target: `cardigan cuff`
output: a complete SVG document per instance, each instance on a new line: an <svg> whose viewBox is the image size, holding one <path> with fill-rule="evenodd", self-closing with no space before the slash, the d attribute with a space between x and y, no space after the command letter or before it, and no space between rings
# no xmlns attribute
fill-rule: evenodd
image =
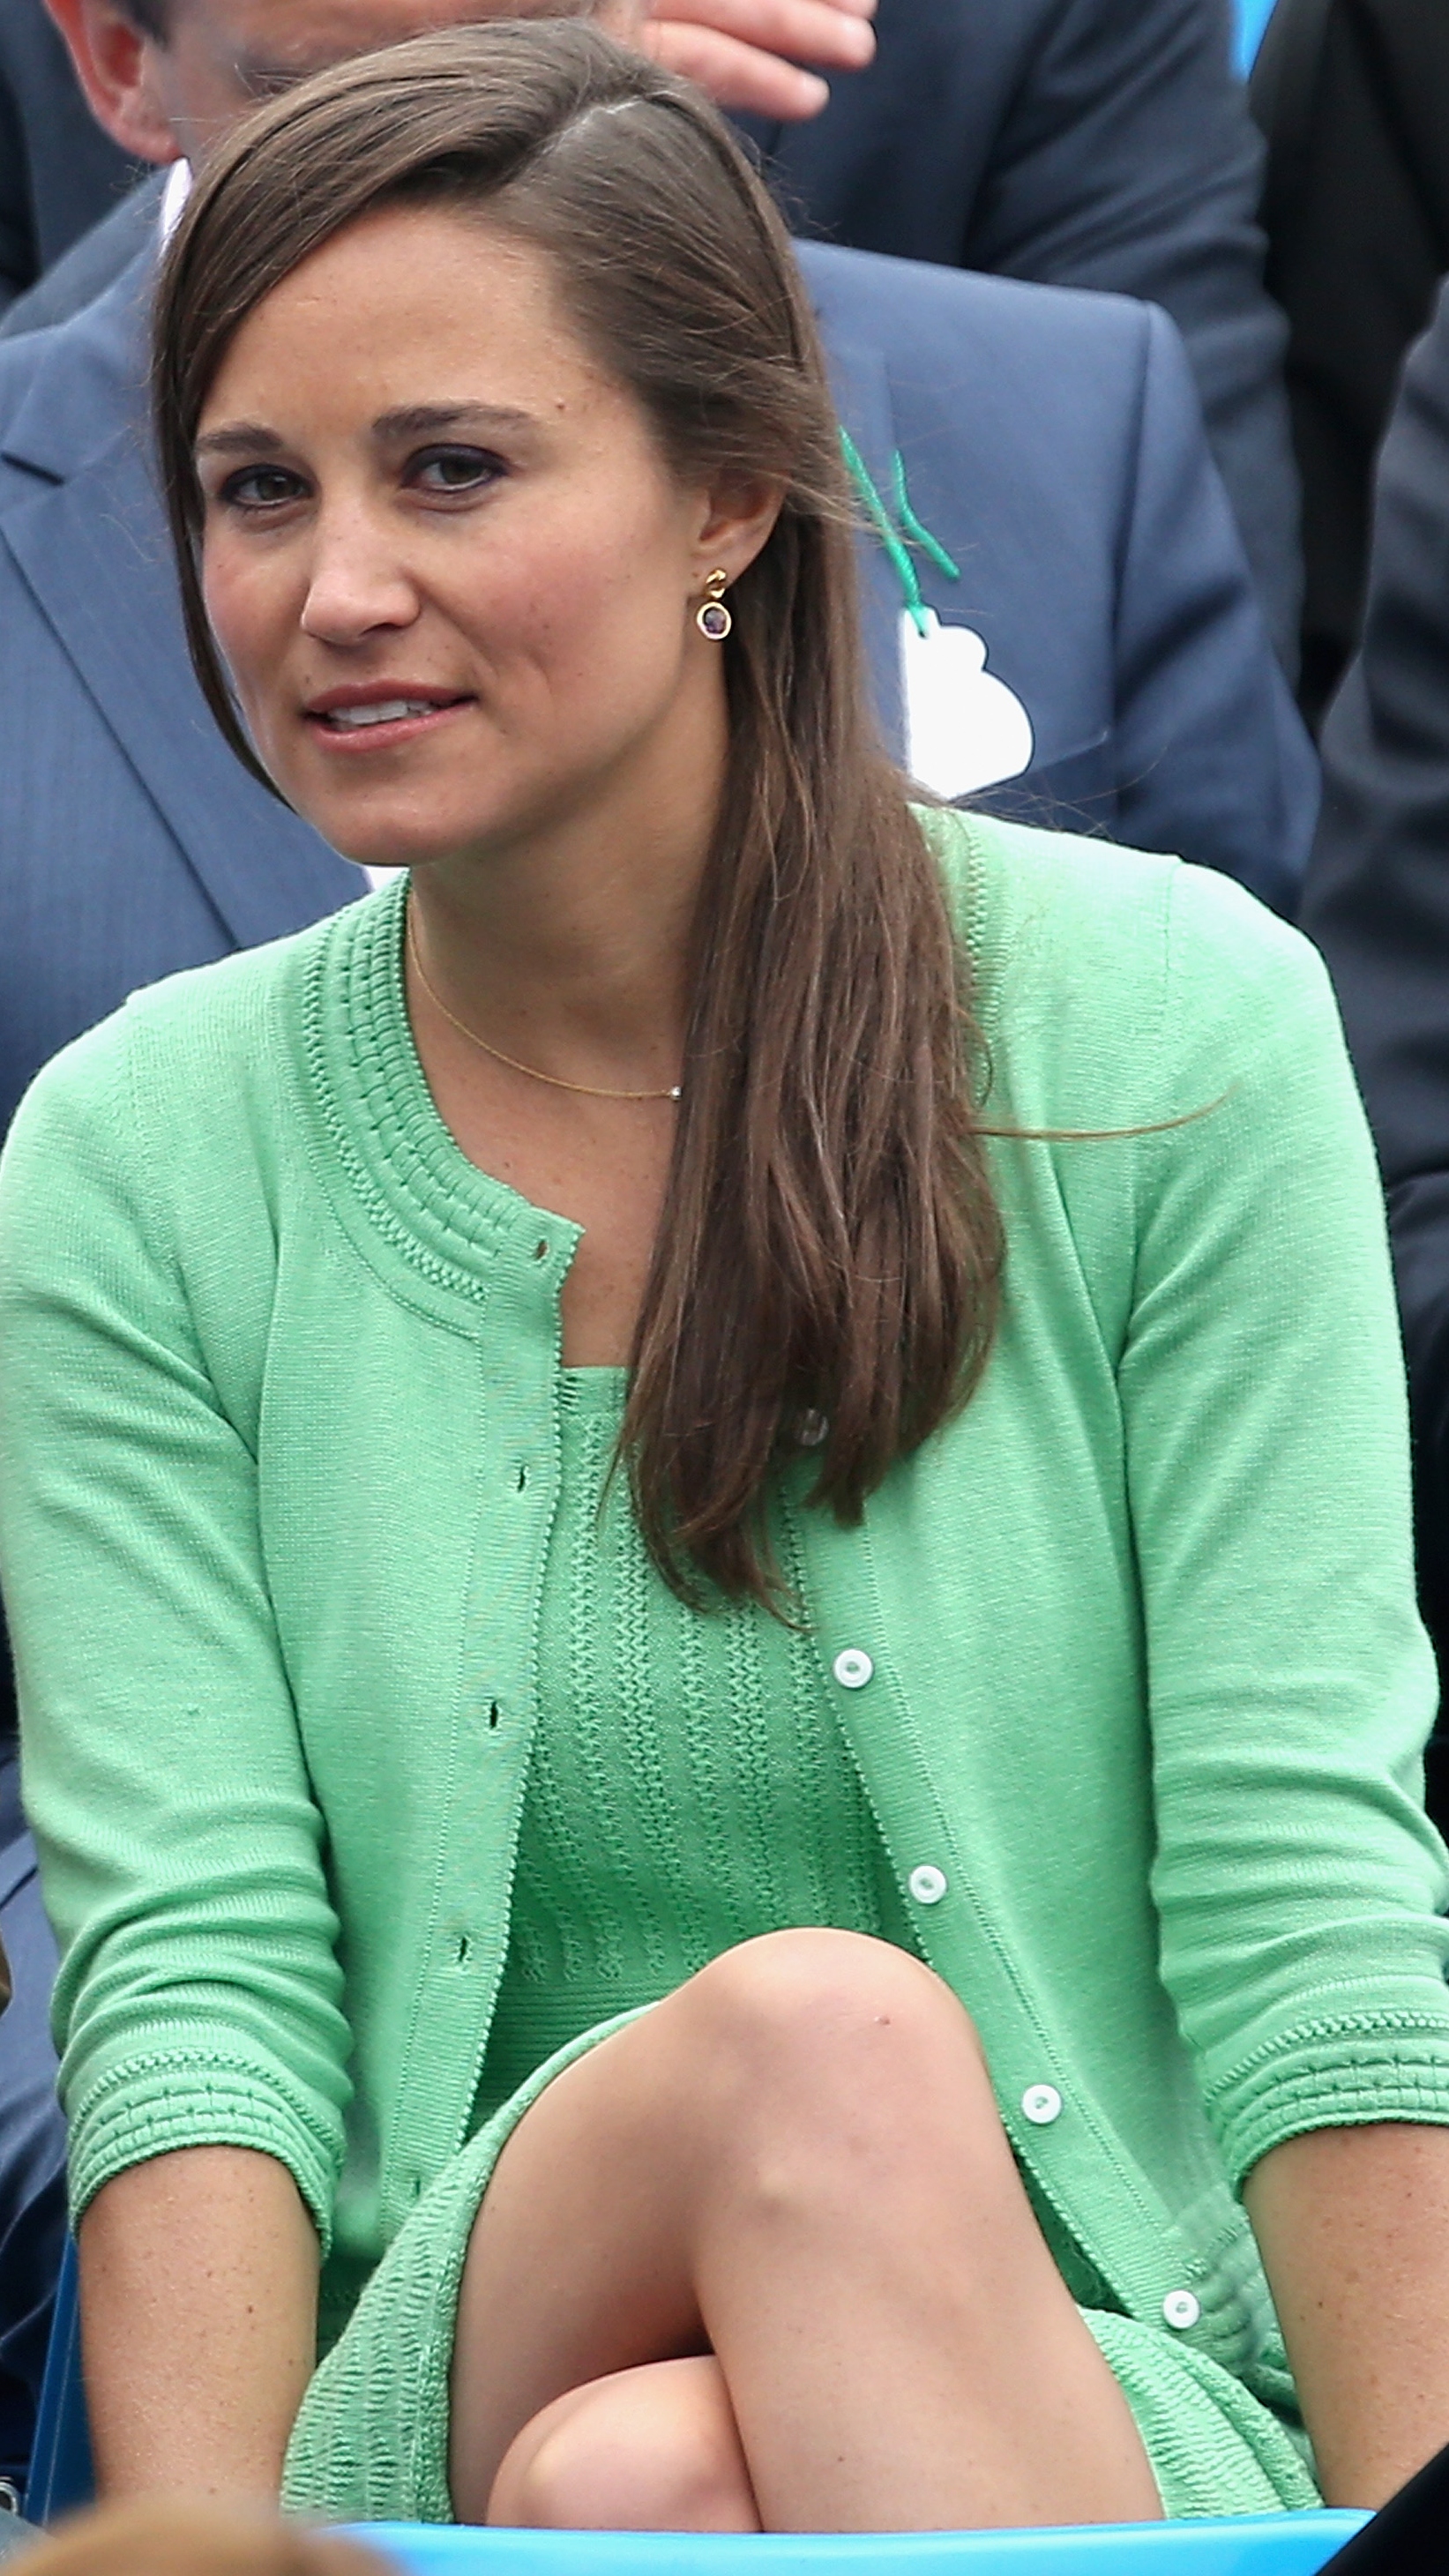
<svg viewBox="0 0 1449 2576"><path fill-rule="evenodd" d="M1210 2107L1234 2189L1240 2191L1247 2174L1264 2155L1290 2137L1323 2128L1383 2123L1449 2126L1449 2025L1443 2015L1398 2012L1338 2019L1327 2016L1298 2026L1252 2054L1217 2088Z"/></svg>
<svg viewBox="0 0 1449 2576"><path fill-rule="evenodd" d="M317 2228L323 2258L329 2253L342 2142L340 2121L320 2121L315 2108L245 2057L157 2051L116 2064L70 2104L69 2189L72 2227L104 2184L129 2167L176 2150L214 2144L254 2149L271 2155L289 2170Z"/></svg>

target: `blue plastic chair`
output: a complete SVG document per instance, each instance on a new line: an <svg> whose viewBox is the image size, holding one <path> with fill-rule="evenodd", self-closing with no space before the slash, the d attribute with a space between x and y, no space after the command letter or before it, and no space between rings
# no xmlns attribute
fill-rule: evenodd
<svg viewBox="0 0 1449 2576"><path fill-rule="evenodd" d="M1068 2530L901 2535L773 2535L751 2537L520 2531L384 2525L355 2526L353 2533L411 2576L1314 2576L1368 2518L1356 2513L1321 2511L1215 2520Z"/></svg>
<svg viewBox="0 0 1449 2576"><path fill-rule="evenodd" d="M1274 4L1274 0L1234 0L1234 63L1241 77L1246 79L1252 67Z"/></svg>
<svg viewBox="0 0 1449 2576"><path fill-rule="evenodd" d="M81 2366L77 2257L74 2243L68 2239L57 2287L54 2313L39 2401L25 2507L27 2519L43 2525L94 2500L94 2474Z"/></svg>

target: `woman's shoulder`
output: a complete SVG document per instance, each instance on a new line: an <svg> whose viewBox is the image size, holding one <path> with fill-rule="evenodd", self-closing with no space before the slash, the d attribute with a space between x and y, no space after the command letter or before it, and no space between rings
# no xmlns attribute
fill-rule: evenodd
<svg viewBox="0 0 1449 2576"><path fill-rule="evenodd" d="M30 1134L77 1130L123 1115L129 1103L149 1133L150 1148L169 1134L179 1147L189 1135L220 1138L241 1108L254 1112L260 1098L272 1092L301 1025L304 993L348 937L359 906L352 906L288 937L168 976L133 992L119 1008L57 1053L34 1078L16 1114L8 1151L22 1153Z"/></svg>
<svg viewBox="0 0 1449 2576"><path fill-rule="evenodd" d="M1117 987L1159 974L1170 951L1179 972L1215 983L1224 972L1251 979L1318 966L1310 943L1222 872L1095 838L1027 826L950 809L920 815L951 891L956 917L984 980L1029 948L1042 965L1075 976L1082 962L1108 974Z"/></svg>
<svg viewBox="0 0 1449 2576"><path fill-rule="evenodd" d="M0 1158L0 1303L74 1266L78 1245L117 1276L161 1262L229 1263L270 1262L279 1193L312 1195L317 1029L363 929L361 917L389 904L386 891L285 939L173 975L134 993L122 1007L61 1051L39 1072L19 1106Z"/></svg>
<svg viewBox="0 0 1449 2576"><path fill-rule="evenodd" d="M1269 1031L1280 1040L1298 1026L1339 1035L1327 973L1310 943L1227 876L1168 856L952 811L922 814L951 894L954 916L971 965L976 1010L992 1059L1035 1092L1034 1072L1061 1077L1078 1097L1050 1114L1050 1124L1171 1115L1184 1106L1180 1087L1212 1079L1215 1064L1229 1077ZM1032 1115L1048 1116L1039 1098Z"/></svg>

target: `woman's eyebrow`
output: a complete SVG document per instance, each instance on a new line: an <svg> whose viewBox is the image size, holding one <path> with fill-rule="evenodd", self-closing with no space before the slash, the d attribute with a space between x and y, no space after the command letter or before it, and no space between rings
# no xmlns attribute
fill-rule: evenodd
<svg viewBox="0 0 1449 2576"><path fill-rule="evenodd" d="M260 424L239 422L228 424L200 435L195 442L194 455L273 454L281 452L284 443L278 433Z"/></svg>
<svg viewBox="0 0 1449 2576"><path fill-rule="evenodd" d="M533 416L520 410L472 402L452 404L430 404L400 407L378 417L373 424L373 436L384 442L410 437L443 435L466 428L508 432L533 427Z"/></svg>
<svg viewBox="0 0 1449 2576"><path fill-rule="evenodd" d="M381 444L414 437L443 436L464 429L482 429L497 434L534 427L533 416L515 408L469 403L404 406L383 413L372 424L372 434ZM257 422L228 423L200 435L195 442L195 456L270 455L281 453L286 444L278 432Z"/></svg>

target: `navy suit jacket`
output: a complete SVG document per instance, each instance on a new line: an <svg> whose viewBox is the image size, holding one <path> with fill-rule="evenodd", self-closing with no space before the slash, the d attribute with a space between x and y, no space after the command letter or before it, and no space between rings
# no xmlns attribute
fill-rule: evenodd
<svg viewBox="0 0 1449 2576"><path fill-rule="evenodd" d="M1386 1183L1414 1412L1421 1569L1426 1610L1447 1671L1449 1642L1449 289L1445 287L1426 335L1411 355L1379 462L1363 643L1324 722L1325 803L1302 913L1334 976ZM1448 1761L1437 1782L1440 1821L1449 1822Z"/></svg>
<svg viewBox="0 0 1449 2576"><path fill-rule="evenodd" d="M1231 65L1231 0L878 0L876 61L865 71L838 78L818 119L786 128L742 118L765 152L770 178L793 228L872 251L1028 279L1122 292L1159 303L1179 326L1193 367L1210 438L1281 651L1293 661L1298 618L1297 488L1281 372L1287 326L1262 288L1263 241L1255 220L1264 154Z"/></svg>

